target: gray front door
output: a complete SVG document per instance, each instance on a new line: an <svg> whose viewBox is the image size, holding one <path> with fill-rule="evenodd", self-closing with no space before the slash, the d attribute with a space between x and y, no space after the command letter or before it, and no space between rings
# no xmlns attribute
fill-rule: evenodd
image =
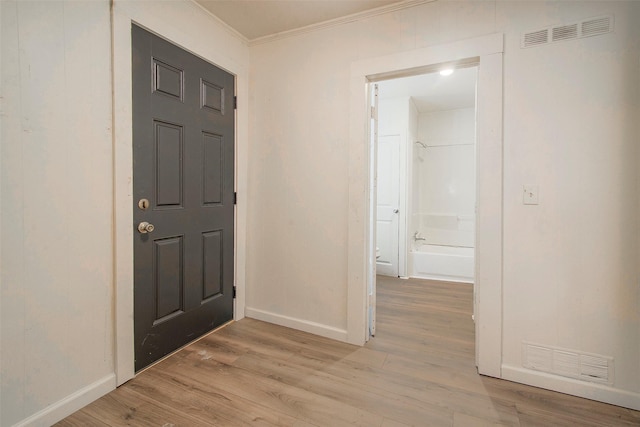
<svg viewBox="0 0 640 427"><path fill-rule="evenodd" d="M233 315L234 223L234 76L168 42L136 26L132 26L133 112L133 155L134 281L135 367L137 371L231 319Z"/></svg>

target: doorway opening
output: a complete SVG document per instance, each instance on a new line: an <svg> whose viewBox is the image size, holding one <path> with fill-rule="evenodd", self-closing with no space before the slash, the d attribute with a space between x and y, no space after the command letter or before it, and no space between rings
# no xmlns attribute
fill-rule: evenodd
<svg viewBox="0 0 640 427"><path fill-rule="evenodd" d="M351 65L351 88L349 146L349 188L347 292L347 340L355 344L364 344L375 331L375 225L371 222L372 199L370 180L375 170L372 166L373 147L370 140L372 92L366 90L379 82L399 77L412 76L440 70L442 66L459 67L466 65L477 66L476 195L476 209L475 254L473 309L475 336L476 365L480 374L502 378L502 296L503 156L502 132L503 124L503 66L504 34L496 33L388 55L358 60Z"/></svg>
<svg viewBox="0 0 640 427"><path fill-rule="evenodd" d="M477 66L465 66L455 68L377 82L377 121L373 135L371 152L377 153L375 177L369 184L377 188L371 193L376 199L376 205L372 212L376 238L376 274L395 277L409 277L470 283L474 281L476 181L476 100Z"/></svg>
<svg viewBox="0 0 640 427"><path fill-rule="evenodd" d="M429 279L453 282L474 283L476 211L476 123L477 63L464 63L457 66L441 65L423 73L377 81L370 83L370 102L372 110L370 132L369 228L371 246L375 246L375 261L370 261L369 284L368 336L375 335L376 276Z"/></svg>

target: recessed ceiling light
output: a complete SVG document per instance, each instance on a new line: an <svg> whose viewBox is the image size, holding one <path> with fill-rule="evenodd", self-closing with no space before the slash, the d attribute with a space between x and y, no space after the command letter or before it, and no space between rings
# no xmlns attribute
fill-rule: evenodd
<svg viewBox="0 0 640 427"><path fill-rule="evenodd" d="M448 76L452 74L453 74L454 70L450 68L448 68L440 71L440 75L443 76Z"/></svg>

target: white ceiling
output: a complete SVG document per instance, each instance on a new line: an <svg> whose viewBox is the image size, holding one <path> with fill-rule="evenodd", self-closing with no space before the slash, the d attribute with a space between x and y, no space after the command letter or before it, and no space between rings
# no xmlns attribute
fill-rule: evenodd
<svg viewBox="0 0 640 427"><path fill-rule="evenodd" d="M194 0L199 4L235 30L251 41L255 39L320 23L382 7L397 3L403 3L407 0Z"/></svg>
<svg viewBox="0 0 640 427"><path fill-rule="evenodd" d="M437 72L379 82L379 98L384 99L400 97L411 97L420 113L442 110L448 110L475 106L475 96L477 73L476 67L458 69L449 76L442 76Z"/></svg>

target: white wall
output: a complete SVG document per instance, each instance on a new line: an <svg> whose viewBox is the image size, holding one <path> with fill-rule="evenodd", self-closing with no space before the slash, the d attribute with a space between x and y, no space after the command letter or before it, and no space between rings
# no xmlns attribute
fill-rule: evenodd
<svg viewBox="0 0 640 427"><path fill-rule="evenodd" d="M640 409L640 274L638 260L639 137L640 69L640 3L528 4L526 15L521 15L517 4L505 3L499 10L498 20L508 34L522 28L538 28L548 22L554 23L608 14L615 15L615 32L609 35L550 45L543 48L519 49L516 37L507 38L505 61L505 146L504 219L505 237L504 260L504 362L511 376L521 365L521 341L527 341L614 357L615 363L614 388L637 393L626 400ZM535 207L522 205L522 185L538 185L540 190L540 204Z"/></svg>
<svg viewBox="0 0 640 427"><path fill-rule="evenodd" d="M246 183L249 50L245 43L191 1L151 2L117 1L114 6L114 55L112 59L110 1L0 1L2 24L2 116L0 169L1 199L1 382L0 425L50 425L116 386L116 372L120 382L133 375L133 334L131 222L131 166L130 29L132 20L235 74L240 108L237 117L237 184L238 194L236 252L239 301L244 292L244 248L247 187ZM112 90L116 101L112 121ZM236 301L236 315L244 313ZM112 87L111 65L116 70Z"/></svg>
<svg viewBox="0 0 640 427"><path fill-rule="evenodd" d="M350 54L337 47L344 41L324 32L314 32L303 37L265 44L252 48L251 55L250 85L249 184L247 235L247 316L273 319L274 314L282 324L289 320L310 331L319 326L317 332L343 339L346 334L347 308L347 291L345 282L347 273L346 209L347 205L348 157L347 96L349 92L348 69Z"/></svg>
<svg viewBox="0 0 640 427"><path fill-rule="evenodd" d="M108 1L84 2L2 2L2 185L1 190L2 220L0 229L2 246L1 270L2 314L1 359L2 379L0 424L10 426L91 385L98 394L114 387L112 219L113 215L110 29Z"/></svg>
<svg viewBox="0 0 640 427"><path fill-rule="evenodd" d="M420 225L412 231L419 231L427 244L474 247L475 227L475 200L476 177L475 170L475 107L450 110L436 111L420 114L418 121L418 139L429 148L414 144L414 165L418 170L416 176L417 181L412 184L419 189L413 208L414 222Z"/></svg>
<svg viewBox="0 0 640 427"><path fill-rule="evenodd" d="M514 379L521 364L521 344L525 341L612 356L615 360L616 377L613 386L600 388L525 372L518 380L640 407L640 329L638 191L638 128L640 29L640 2L450 2L442 1L251 47L250 201L247 305L299 323L313 323L321 334L325 328L346 329L348 202L349 71L354 61L497 32L505 32L504 95L504 172L503 371ZM518 46L521 32L605 14L614 14L616 30L611 34L523 50ZM540 186L540 205L522 206L522 187L525 183Z"/></svg>

